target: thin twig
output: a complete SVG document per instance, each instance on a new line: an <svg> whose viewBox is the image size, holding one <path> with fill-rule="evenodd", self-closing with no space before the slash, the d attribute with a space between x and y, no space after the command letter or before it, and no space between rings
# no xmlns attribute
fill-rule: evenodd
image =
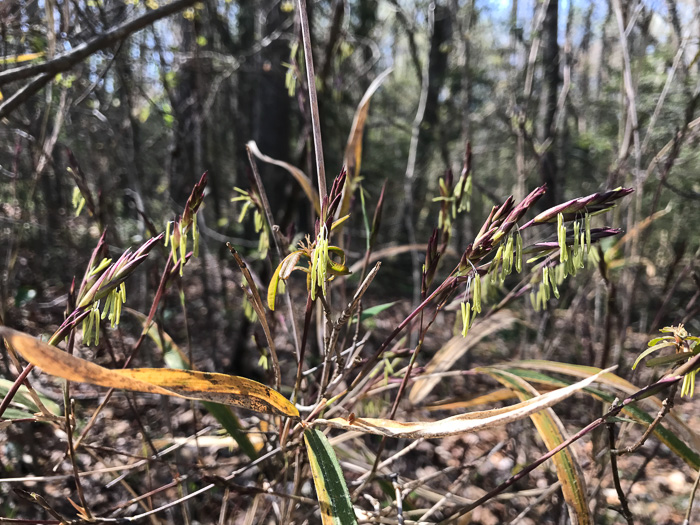
<svg viewBox="0 0 700 525"><path fill-rule="evenodd" d="M341 328L346 324L355 310L377 273L382 263L378 262L369 273L358 288L351 301L341 313L338 318L333 324L331 332L328 351L335 358L340 358L340 353L336 351L337 343L340 333Z"/></svg>
<svg viewBox="0 0 700 525"><path fill-rule="evenodd" d="M621 485L619 475L615 442L615 424L612 422L608 422L607 426L609 442L611 468L614 484L620 503L621 513L629 525L634 525L634 519L628 505L627 499Z"/></svg>
<svg viewBox="0 0 700 525"><path fill-rule="evenodd" d="M135 32L162 18L166 17L194 4L198 0L175 0L174 2L148 12L78 46L71 51L46 62L18 67L0 73L0 86L13 81L36 77L31 81L5 100L0 106L0 119L6 116L49 83L57 74L70 69L89 56L113 44L126 38Z"/></svg>
<svg viewBox="0 0 700 525"><path fill-rule="evenodd" d="M271 207L265 190L262 181L253 153L249 145L246 145L246 150L253 175L265 214L270 232L277 255L281 262L284 258L284 254L279 244L275 229L275 225ZM289 291L289 287L285 287L285 295L296 352L297 360L301 359L301 354L299 337L295 321L293 305Z"/></svg>
<svg viewBox="0 0 700 525"><path fill-rule="evenodd" d="M34 367L34 366L30 364L21 372L3 399L2 403L0 403L0 418L4 413L9 406L12 400L22 384L25 380Z"/></svg>
<svg viewBox="0 0 700 525"><path fill-rule="evenodd" d="M624 24L624 20L620 0L612 0L617 20L620 37L620 46L622 51L624 68L623 69L624 86L628 109L628 117L631 121L631 128L635 153L635 179L640 176L639 170L641 159L641 147L639 135L639 126L636 105L636 96L632 74L631 61L628 42ZM626 148L622 147L620 153L620 160L626 156Z"/></svg>
<svg viewBox="0 0 700 525"><path fill-rule="evenodd" d="M561 489L561 482L557 481L541 494L531 503L526 506L517 516L505 525L515 525L521 521L532 509L550 497L556 492Z"/></svg>
<svg viewBox="0 0 700 525"><path fill-rule="evenodd" d="M644 154L651 139L653 129L659 116L662 107L673 82L675 74L681 62L684 53L692 32L693 31L689 28L683 38L676 53L672 66L667 75L666 81L661 93L658 98L656 106L648 124L644 139L641 146L641 153ZM697 18L697 12L691 24L691 27Z"/></svg>
<svg viewBox="0 0 700 525"><path fill-rule="evenodd" d="M398 480L398 475L394 472L391 477L392 485L395 492L397 512L397 517L398 525L404 525L403 506L402 490Z"/></svg>
<svg viewBox="0 0 700 525"><path fill-rule="evenodd" d="M229 249L240 269L250 288L249 291L245 286L241 285L241 287L247 296L257 315L266 337L272 359L273 371L276 390L280 392L281 386L281 375L279 362L273 337L268 324L263 304L260 296L251 274L242 258L231 244L227 243Z"/></svg>
<svg viewBox="0 0 700 525"><path fill-rule="evenodd" d="M403 448L396 453L385 460L378 465L376 470L380 470L387 467L400 458L414 449L426 440L423 437L412 442L407 446ZM369 469L366 473L361 475L355 482L361 482L368 478L373 471Z"/></svg>
<svg viewBox="0 0 700 525"><path fill-rule="evenodd" d="M690 525L690 518L696 493L697 493L698 486L700 483L700 470L698 470L694 484L691 491L688 504L688 508L686 512L685 518L682 525Z"/></svg>
<svg viewBox="0 0 700 525"><path fill-rule="evenodd" d="M127 37L133 33L147 26L160 19L175 13L194 4L196 0L175 0L175 1L153 10L147 12L141 16L118 26L77 46L70 52L60 55L53 59L42 63L26 65L0 72L0 86L13 81L29 78L42 73L49 73L54 75L67 70L89 56Z"/></svg>
<svg viewBox="0 0 700 525"><path fill-rule="evenodd" d="M170 502L162 506L145 513L140 514L129 518L122 518L122 521L131 522L137 522L146 517L157 513L180 504L208 491L217 486L217 483L211 483L202 488L176 500ZM228 481L238 476L244 472L281 452L283 449L279 447L238 469L223 479Z"/></svg>
<svg viewBox="0 0 700 525"><path fill-rule="evenodd" d="M645 431L641 438L634 444L626 448L627 449L618 450L616 454L621 455L636 452L646 441L656 427L674 406L674 398L678 387L678 383L675 383L670 389L668 397L662 402L662 407L655 418Z"/></svg>

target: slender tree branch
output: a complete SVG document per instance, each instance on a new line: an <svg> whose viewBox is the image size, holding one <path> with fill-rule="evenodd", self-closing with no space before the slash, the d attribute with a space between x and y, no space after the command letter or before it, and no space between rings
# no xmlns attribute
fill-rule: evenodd
<svg viewBox="0 0 700 525"><path fill-rule="evenodd" d="M0 73L0 86L13 81L29 78L42 73L49 73L54 75L67 70L89 56L127 37L133 33L151 24L156 21L175 13L194 4L197 0L176 0L171 3L146 13L84 43L76 47L71 51L46 62L18 67Z"/></svg>
<svg viewBox="0 0 700 525"><path fill-rule="evenodd" d="M174 2L146 13L84 43L78 46L71 51L46 62L18 67L0 73L0 86L19 80L36 77L10 97L0 106L0 119L5 117L48 83L59 73L70 69L89 56L113 44L126 38L135 32L157 21L194 4L198 0L175 0Z"/></svg>
<svg viewBox="0 0 700 525"><path fill-rule="evenodd" d="M690 525L690 517L692 513L692 509L695 497L698 487L700 483L700 469L696 476L696 478L690 494L687 511L682 525Z"/></svg>
<svg viewBox="0 0 700 525"><path fill-rule="evenodd" d="M619 476L619 472L617 462L617 452L615 444L615 424L609 421L607 424L609 443L611 468L614 484L620 503L621 509L621 513L629 525L634 525L633 517L629 508L625 494L622 488Z"/></svg>

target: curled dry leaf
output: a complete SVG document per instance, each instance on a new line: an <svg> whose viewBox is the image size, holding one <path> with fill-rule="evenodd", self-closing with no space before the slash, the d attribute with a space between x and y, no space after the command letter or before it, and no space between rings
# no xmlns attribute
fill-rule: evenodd
<svg viewBox="0 0 700 525"><path fill-rule="evenodd" d="M317 214L320 216L321 212L319 203L320 201L317 193L310 179L302 170L286 162L275 159L261 153L257 145L254 141L249 141L246 146L254 156L263 161L280 167L288 171L300 185L306 196L315 209Z"/></svg>
<svg viewBox="0 0 700 525"><path fill-rule="evenodd" d="M338 216L342 216L348 213L352 196L357 185L360 169L364 129L368 114L371 98L383 82L393 69L389 68L383 72L371 83L360 102L355 113L344 156L344 164L347 170L348 182L343 190L344 195Z"/></svg>
<svg viewBox="0 0 700 525"><path fill-rule="evenodd" d="M368 433L390 437L411 439L426 438L439 438L467 433L503 425L528 417L544 409L552 406L569 397L576 392L596 381L603 374L613 370L617 367L611 367L572 385L530 399L509 407L463 414L436 421L401 422L378 418L362 418L356 417L351 421L344 418L336 418L329 420L320 419L315 422L316 425Z"/></svg>
<svg viewBox="0 0 700 525"><path fill-rule="evenodd" d="M19 354L32 364L40 368L46 373L72 381L92 384L105 387L151 393L238 406L259 412L298 418L299 413L295 406L279 393L266 385L245 378L223 374L173 369L108 369L84 359L74 356L23 333L4 327L0 327L0 337L6 338Z"/></svg>

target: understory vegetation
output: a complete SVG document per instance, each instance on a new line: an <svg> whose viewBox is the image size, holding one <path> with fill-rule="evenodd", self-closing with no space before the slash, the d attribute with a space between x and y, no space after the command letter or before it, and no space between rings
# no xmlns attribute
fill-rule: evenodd
<svg viewBox="0 0 700 525"><path fill-rule="evenodd" d="M45 1L0 5L3 50L0 65L0 339L0 523L267 523L690 524L700 475L700 423L694 383L700 365L699 162L700 4L635 1L406 2L394 0L245 1Z"/></svg>

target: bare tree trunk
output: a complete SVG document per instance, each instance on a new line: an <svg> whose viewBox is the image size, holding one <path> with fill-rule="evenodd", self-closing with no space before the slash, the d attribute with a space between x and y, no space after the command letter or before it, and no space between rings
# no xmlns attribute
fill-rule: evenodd
<svg viewBox="0 0 700 525"><path fill-rule="evenodd" d="M452 15L448 7L441 5L435 5L434 16L429 55L427 95L424 115L419 134L417 164L420 168L427 163L434 145L437 134L436 130L439 118L439 106L438 102L439 94L444 85L447 69L447 61L448 57L447 44L450 40L452 35Z"/></svg>
<svg viewBox="0 0 700 525"><path fill-rule="evenodd" d="M550 207L560 200L558 196L561 192L558 182L557 161L555 152L557 144L554 126L557 107L558 89L560 81L559 68L558 21L558 0L550 0L547 7L543 28L543 73L541 115L540 142L550 141L549 146L541 158L540 165L541 182L547 185L548 191L539 202L543 210Z"/></svg>
<svg viewBox="0 0 700 525"><path fill-rule="evenodd" d="M175 142L172 154L173 158L170 176L171 195L177 204L183 205L188 197L192 187L203 171L202 146L202 93L201 62L195 57L198 53L197 36L199 23L197 17L192 21L182 18L180 23L181 35L181 49L192 54L180 68L177 86L174 91L175 99L175 105L173 109L176 118L175 137Z"/></svg>
<svg viewBox="0 0 700 525"><path fill-rule="evenodd" d="M578 133L585 133L588 128L588 110L590 99L590 69L591 65L590 48L592 36L592 17L595 4L591 3L588 8L584 17L583 27L583 34L578 55L581 68L579 82L581 98L581 110L578 116Z"/></svg>
<svg viewBox="0 0 700 525"><path fill-rule="evenodd" d="M260 149L265 154L277 159L288 161L290 154L289 144L291 100L285 86L286 69L283 63L289 61L289 48L287 41L276 37L275 33L280 31L288 15L282 12L275 1L265 2L267 16L262 29L262 38L269 37L273 39L270 44L262 49L260 57L260 82L255 94L256 102L259 112L255 126L254 135ZM288 188L289 176L279 168L269 165L260 165L265 180L270 182L269 188L281 189ZM288 202L284 191L275 191L268 194L272 208L282 210Z"/></svg>

